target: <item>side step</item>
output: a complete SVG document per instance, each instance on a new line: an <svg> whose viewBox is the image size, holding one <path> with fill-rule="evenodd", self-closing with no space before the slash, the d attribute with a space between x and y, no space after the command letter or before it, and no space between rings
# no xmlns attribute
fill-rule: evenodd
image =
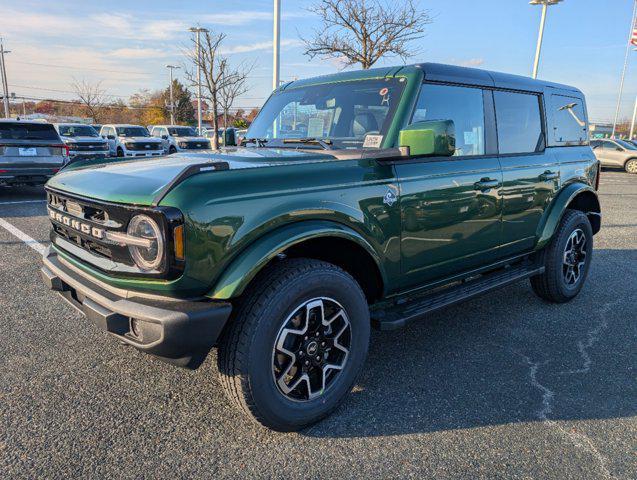
<svg viewBox="0 0 637 480"><path fill-rule="evenodd" d="M523 264L514 266L509 266L487 274L482 275L477 278L466 280L459 284L444 289L440 289L433 293L418 297L403 303L399 303L389 308L373 310L371 314L373 325L381 330L391 330L403 327L408 323L438 309L473 298L482 294L539 274L544 273L544 266L539 267L535 265Z"/></svg>

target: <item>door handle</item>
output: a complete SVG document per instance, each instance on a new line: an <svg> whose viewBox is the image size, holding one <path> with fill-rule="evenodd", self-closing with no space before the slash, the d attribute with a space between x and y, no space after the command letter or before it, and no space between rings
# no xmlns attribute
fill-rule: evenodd
<svg viewBox="0 0 637 480"><path fill-rule="evenodd" d="M474 189L477 190L482 191L486 191L500 186L500 181L498 180L493 179L489 178L484 178L474 184Z"/></svg>
<svg viewBox="0 0 637 480"><path fill-rule="evenodd" d="M554 180L558 178L559 178L559 172L553 172L548 170L541 174L540 176L540 180L543 181Z"/></svg>

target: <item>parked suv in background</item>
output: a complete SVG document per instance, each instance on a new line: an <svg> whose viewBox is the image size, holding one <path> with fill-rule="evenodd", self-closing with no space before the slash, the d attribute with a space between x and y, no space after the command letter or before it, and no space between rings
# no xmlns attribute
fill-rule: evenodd
<svg viewBox="0 0 637 480"><path fill-rule="evenodd" d="M435 310L527 278L537 296L549 302L564 303L576 297L584 285L593 255L593 235L601 229L601 215L597 192L599 165L588 143L588 121L583 93L576 88L506 74L427 63L342 73L288 83L274 91L246 133L245 146L210 152L62 172L47 183L48 210L52 225L51 247L44 259L43 280L116 339L177 365L196 369L215 344L221 384L231 402L251 418L277 430L296 430L326 416L338 406L355 384L366 360L371 326L386 330L399 328ZM500 301L515 302L509 297L517 291L508 289Z"/></svg>
<svg viewBox="0 0 637 480"><path fill-rule="evenodd" d="M627 173L637 174L637 147L632 142L616 139L595 139L590 142L591 146L596 157L601 163L602 166L609 167L622 167Z"/></svg>
<svg viewBox="0 0 637 480"><path fill-rule="evenodd" d="M62 141L53 125L49 123L14 120L0 120L0 185L42 185L63 167L69 161L68 148Z"/></svg>
<svg viewBox="0 0 637 480"><path fill-rule="evenodd" d="M150 128L150 132L152 136L162 139L164 152L170 154L182 151L211 149L209 140L201 136L198 136L194 127L174 125L157 125Z"/></svg>
<svg viewBox="0 0 637 480"><path fill-rule="evenodd" d="M142 157L159 156L164 154L162 141L158 139L151 137L148 131L145 127L138 125L116 124L102 125L100 135L108 142L110 154L119 157Z"/></svg>
<svg viewBox="0 0 637 480"><path fill-rule="evenodd" d="M69 155L71 162L75 160L107 158L109 151L108 143L100 137L99 133L90 125L74 123L59 123L54 125L55 128L62 140L69 147Z"/></svg>

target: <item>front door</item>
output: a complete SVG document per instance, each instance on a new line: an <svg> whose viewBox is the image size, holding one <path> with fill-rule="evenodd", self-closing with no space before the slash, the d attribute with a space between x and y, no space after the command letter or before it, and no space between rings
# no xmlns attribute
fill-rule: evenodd
<svg viewBox="0 0 637 480"><path fill-rule="evenodd" d="M501 214L500 189L502 178L500 164L492 144L493 110L491 93L478 88L424 83L411 122L430 120L453 120L456 134L456 151L454 156L416 159L396 163L397 176L400 182L400 198L402 227L401 246L403 288L416 287L457 273L475 268L496 259L501 241Z"/></svg>

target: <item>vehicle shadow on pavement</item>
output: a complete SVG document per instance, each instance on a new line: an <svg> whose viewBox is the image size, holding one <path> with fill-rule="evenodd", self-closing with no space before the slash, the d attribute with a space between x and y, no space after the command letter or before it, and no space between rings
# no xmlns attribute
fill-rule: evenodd
<svg viewBox="0 0 637 480"><path fill-rule="evenodd" d="M396 435L464 429L524 422L630 417L637 414L637 384L634 372L637 356L637 308L633 305L634 287L637 277L637 250L597 250L586 286L577 298L568 304L556 305L545 303L534 295L528 282L523 282L481 298L440 311L397 332L373 332L368 360L361 378L348 400L334 415L300 434L315 437L361 437Z"/></svg>

